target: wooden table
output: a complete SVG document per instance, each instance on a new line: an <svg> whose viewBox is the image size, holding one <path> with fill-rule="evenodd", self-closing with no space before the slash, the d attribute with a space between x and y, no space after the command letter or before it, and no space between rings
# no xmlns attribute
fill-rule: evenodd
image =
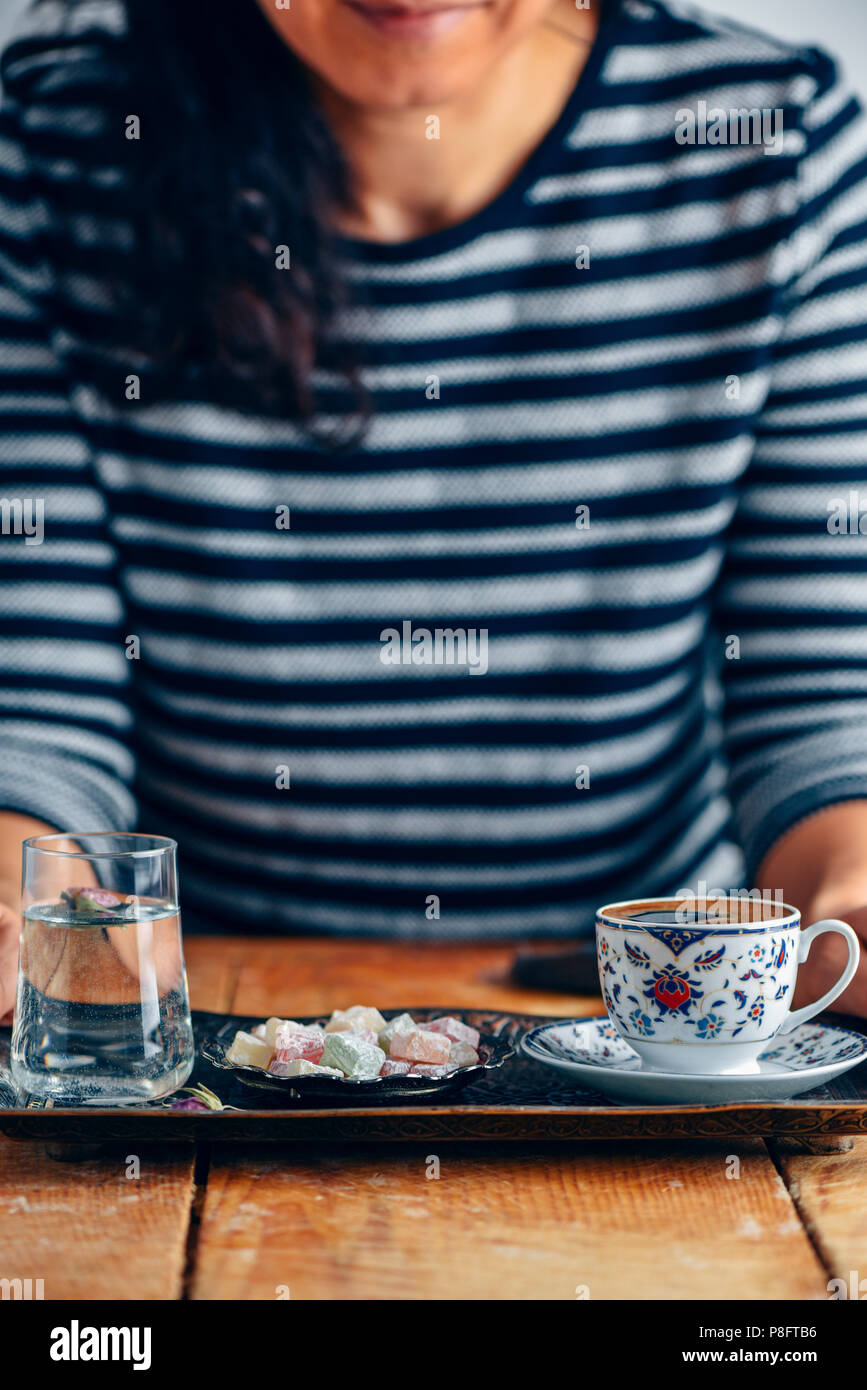
<svg viewBox="0 0 867 1390"><path fill-rule="evenodd" d="M250 1148L230 1143L195 1154L186 1145L142 1150L137 1166L124 1154L58 1163L39 1145L0 1138L0 1249L8 1272L45 1280L45 1299L548 1299L669 1298L827 1300L827 1280L867 1270L867 1136L815 1153L795 1141L655 1142L442 1145L435 1156L428 1146ZM254 1014L314 1015L352 1002L489 1007L562 1016L598 1012L599 1000L517 990L507 982L513 946L413 945L193 938L186 943L192 998L196 1008Z"/></svg>

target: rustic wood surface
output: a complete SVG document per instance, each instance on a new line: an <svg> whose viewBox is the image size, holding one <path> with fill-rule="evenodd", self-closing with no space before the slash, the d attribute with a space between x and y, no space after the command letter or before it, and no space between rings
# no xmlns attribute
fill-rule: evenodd
<svg viewBox="0 0 867 1390"><path fill-rule="evenodd" d="M0 1140L0 1277L43 1280L45 1300L176 1299L182 1295L193 1181L194 1155L187 1146L144 1149L134 1156L121 1153L67 1163L50 1157L43 1146ZM138 1158L138 1176L127 1176L135 1171L130 1158Z"/></svg>
<svg viewBox="0 0 867 1390"><path fill-rule="evenodd" d="M856 1137L848 1142L852 1146L825 1153L803 1152L805 1147L790 1141L778 1141L770 1146L799 1215L828 1273L828 1277L845 1281L846 1297L867 1298L867 1137Z"/></svg>
<svg viewBox="0 0 867 1390"><path fill-rule="evenodd" d="M294 1299L518 1299L697 1298L808 1298L822 1296L826 1277L760 1140L742 1144L739 1178L726 1179L726 1148L685 1143L637 1148L628 1144L521 1150L516 1146L446 1146L439 1155L413 1147L354 1155L323 1148L293 1154L291 1165L271 1150L238 1157L225 1145L213 1154L197 1249L193 1298L274 1299L283 1285Z"/></svg>
<svg viewBox="0 0 867 1390"><path fill-rule="evenodd" d="M742 1141L534 1145L391 1146L263 1148L225 1145L195 1155L185 1147L142 1151L139 1177L128 1177L129 1154L62 1163L35 1144L0 1139L0 1278L44 1278L46 1298L235 1299L548 1299L605 1298L826 1299L829 1279L867 1278L867 1138L826 1152L807 1152L804 1145ZM513 946L433 946L198 938L186 943L192 998L196 1008L250 1013L315 1014L349 1004L474 1006L563 1016L594 1013L599 1000L513 988L508 979Z"/></svg>

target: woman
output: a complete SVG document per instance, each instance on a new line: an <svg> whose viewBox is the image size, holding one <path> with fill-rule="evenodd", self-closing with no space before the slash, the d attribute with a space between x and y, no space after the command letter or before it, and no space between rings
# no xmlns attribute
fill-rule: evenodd
<svg viewBox="0 0 867 1390"><path fill-rule="evenodd" d="M2 987L11 1001L19 841L39 829L143 828L179 839L187 929L412 935L586 933L598 902L695 886L761 885L815 916L846 916L867 936L867 601L858 489L864 483L865 147L860 115L830 59L656 0L612 0L602 9L553 0L234 0L202 6L177 0L37 3L5 59L1 161L7 525L3 545ZM803 973L813 996L840 970L833 945ZM867 967L842 1002L867 1011Z"/></svg>

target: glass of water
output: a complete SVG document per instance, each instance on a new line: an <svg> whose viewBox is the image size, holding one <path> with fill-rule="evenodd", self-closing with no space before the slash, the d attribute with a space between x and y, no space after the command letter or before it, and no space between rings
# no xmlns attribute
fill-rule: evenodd
<svg viewBox="0 0 867 1390"><path fill-rule="evenodd" d="M32 1097L70 1105L117 1105L158 1099L184 1084L193 1066L194 1048L180 927L175 840L119 831L75 835L55 834L30 838L23 844L23 890L18 982L12 1041L12 1073L17 1086Z"/></svg>

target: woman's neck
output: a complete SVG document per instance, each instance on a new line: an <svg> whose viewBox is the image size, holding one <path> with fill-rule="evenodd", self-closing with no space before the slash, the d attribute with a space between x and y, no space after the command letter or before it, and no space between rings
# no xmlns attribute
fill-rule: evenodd
<svg viewBox="0 0 867 1390"><path fill-rule="evenodd" d="M348 103L331 89L320 86L317 93L350 167L355 198L355 207L336 216L340 231L346 235L385 244L410 240L461 222L482 209L506 188L560 115L587 60L598 27L596 10L577 10L571 0L553 5L550 20L537 26L528 37L511 49L473 93L440 107L369 110ZM430 121L436 116L439 129Z"/></svg>

